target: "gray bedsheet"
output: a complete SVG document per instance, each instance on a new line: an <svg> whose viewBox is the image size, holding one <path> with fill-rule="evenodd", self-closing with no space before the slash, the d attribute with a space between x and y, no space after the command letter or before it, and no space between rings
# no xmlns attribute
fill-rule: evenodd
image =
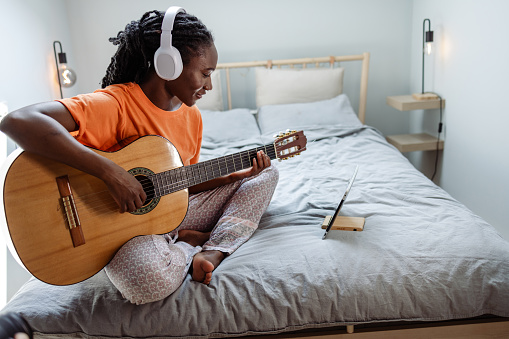
<svg viewBox="0 0 509 339"><path fill-rule="evenodd" d="M209 286L191 281L189 276L174 294L162 301L139 306L124 301L103 272L79 284L61 287L47 285L37 280L30 280L2 311L20 311L38 332L81 337L88 336L127 337L210 337L237 336L256 333L274 333L306 328L398 320L441 320L471 317L486 314L509 317L509 246L492 227L421 174L374 129L365 126L348 128L308 129L308 150L297 158L275 164L280 169L280 181L272 202L253 237L218 267ZM331 231L327 239L322 241L323 230L319 227L325 215L332 213L356 164L360 166L357 179L341 214L366 218L364 232ZM233 147L219 147L213 151L206 148L202 151L205 159L239 151Z"/></svg>

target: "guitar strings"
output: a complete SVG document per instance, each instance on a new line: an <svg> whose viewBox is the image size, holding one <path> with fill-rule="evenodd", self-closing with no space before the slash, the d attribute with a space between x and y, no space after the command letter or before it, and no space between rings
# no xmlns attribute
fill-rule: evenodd
<svg viewBox="0 0 509 339"><path fill-rule="evenodd" d="M158 198L170 193L172 193L209 180L209 174L207 171L207 167L212 170L212 179L223 175L223 170L225 170L225 175L237 171L237 164L241 170L252 166L252 159L256 158L257 151L263 150L272 159L277 159L275 143L249 150L240 152L188 166L184 166L156 174L154 174L138 179L140 183L145 191L154 188L154 198ZM77 201L75 199L75 207L77 211L79 206L88 205L90 209L98 215L89 219L94 219L104 212L111 211L111 209L117 210L117 205L110 195L106 203L102 202L97 208L92 205L104 199L95 197L109 191L104 189L103 191L91 193L79 197ZM233 169L229 170L227 157L233 159ZM64 220L68 223L67 214L64 214ZM247 155L245 167L243 158ZM193 174L189 179L189 173ZM156 194L156 188L160 191ZM266 150L269 146L269 152ZM254 150L253 156L250 156ZM87 201L87 198L92 198Z"/></svg>
<svg viewBox="0 0 509 339"><path fill-rule="evenodd" d="M247 155L250 161L252 151L254 156L260 150L264 150L268 156L275 159L275 151L274 147L270 147L268 152L267 147L273 145L269 144L258 148L245 151L196 164L190 166L182 167L141 178L140 182L144 190L157 186L154 181L147 178L155 178L159 175L163 174L167 174L175 170L182 172L180 180L173 180L169 183L163 184L160 179L157 188L159 188L159 194L155 194L154 199L186 188L198 183L209 180L209 172L207 172L207 166L212 169L212 177L221 176L224 170L225 175L236 171L237 165L240 169L244 169L244 160L241 158ZM107 203L102 202L103 199L95 197L108 191L104 190L98 192L94 192L86 195L80 196L78 201L75 201L76 208L86 205L94 212L99 213L109 210L118 204L112 199ZM198 182L193 182L193 178L189 178L188 171L195 175L197 171L199 176ZM232 158L233 162L233 171L229 170L227 158ZM100 200L102 204L97 207L92 206ZM169 178L161 178L167 181ZM249 165L252 166L252 164L249 160ZM204 176L207 180L202 180ZM236 160L235 156L240 157ZM224 160L225 164L221 164ZM220 168L214 167L214 165Z"/></svg>
<svg viewBox="0 0 509 339"><path fill-rule="evenodd" d="M79 196L75 201L76 210L82 210L86 204L88 210L98 215L94 217L88 219L92 220L97 217L101 217L102 212L112 212L112 209L117 210L117 203L112 199L110 195L105 196L104 194L107 190L95 192L84 196ZM160 185L159 194L155 194L154 199L189 187L194 184L193 179L187 176L188 172L194 172L192 171L187 171L181 180L173 181L169 183ZM141 178L140 182L145 189L155 185L153 181L148 178L153 178L157 175L152 175L150 176ZM217 174L221 175L227 167L224 167L223 170L212 168L213 177L217 177ZM200 182L208 181L209 173L202 175L200 173ZM100 196L100 195L110 200L106 204ZM64 215L64 220L65 218L67 223L67 215ZM181 169L186 167L179 167L177 170ZM203 181L202 176L207 179ZM232 171L226 171L227 173ZM98 202L102 202L99 205ZM79 217L79 211L78 213L78 219ZM146 206L147 201L145 203Z"/></svg>
<svg viewBox="0 0 509 339"><path fill-rule="evenodd" d="M154 198L158 198L170 193L172 193L209 180L209 174L207 171L207 165L212 171L212 179L222 175L225 169L225 175L237 171L237 164L240 170L252 166L252 161L259 150L264 150L267 155L272 159L276 159L276 148L275 144L269 144L264 146L249 150L240 152L188 166L184 166L160 173L150 175L139 180L144 190L154 187L159 189L159 194L154 194ZM117 205L110 195L107 203L102 202L98 207L93 207L94 203L104 200L100 198L96 198L99 194L104 194L107 190L91 193L80 197L75 203L76 210L84 205L88 205L91 210L97 214L104 212L111 211L111 209L117 210ZM229 170L227 158L233 159L233 170ZM243 158L247 155L245 167ZM64 214L64 218L67 222L67 215ZM188 173L191 172L192 176L190 179ZM157 180L157 177L162 177L162 180ZM156 179L157 186L152 179ZM93 198L87 201L86 197ZM88 219L93 219L100 216L100 215ZM174 179L180 176L179 180ZM166 184L162 183L166 179ZM254 150L253 156L250 156ZM266 150L269 146L269 151Z"/></svg>
<svg viewBox="0 0 509 339"><path fill-rule="evenodd" d="M240 170L247 168L247 164L252 167L251 161L248 161L250 154L253 150L241 152L241 157L237 159L234 158L235 154L230 155L210 160L189 166L183 166L171 170L145 176L140 176L140 182L144 190L147 190L153 186L160 191L157 195L160 196L203 182L210 180L219 176L225 175ZM226 162L231 156L233 163ZM88 195L94 195L101 192L93 192ZM243 159L245 154L249 155L247 159ZM83 201L87 195L81 195ZM268 145L264 146L266 151ZM270 155L274 158L274 154L268 154ZM243 164L246 160L246 165ZM189 176L191 173L191 179Z"/></svg>
<svg viewBox="0 0 509 339"><path fill-rule="evenodd" d="M160 173L143 176L143 178L148 177L155 180L143 180L147 184L142 183L144 189L148 189L149 187L154 181L166 181L171 180L171 183L178 185L183 182L191 181L189 178L190 171L193 177L199 177L198 182L203 182L224 174L225 175L236 171L238 166L239 170L252 166L252 163L248 160L250 153L254 150L250 150L238 153L241 157L237 159L233 158L236 154L234 154L210 160L189 166L185 166L179 167L166 171ZM231 166L226 162L230 156L233 160ZM162 183L161 187L166 188L170 186L170 185ZM248 159L243 159L247 153ZM181 177L186 176L182 180L177 178ZM244 161L247 161L246 166L244 165ZM265 150L268 145L264 146ZM255 149L256 153L259 149ZM230 170L231 167L234 170ZM201 178L207 178L204 180ZM95 194L95 192L90 194Z"/></svg>

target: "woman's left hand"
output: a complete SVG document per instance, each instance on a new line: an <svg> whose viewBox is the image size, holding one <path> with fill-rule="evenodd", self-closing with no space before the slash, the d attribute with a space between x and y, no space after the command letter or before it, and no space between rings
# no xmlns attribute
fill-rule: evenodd
<svg viewBox="0 0 509 339"><path fill-rule="evenodd" d="M220 186L232 183L236 181L244 179L258 174L266 168L271 167L271 161L270 157L266 155L263 151L258 151L256 158L253 158L253 166L249 168L235 172L225 176L221 177L193 186L189 188L189 193L195 194L204 191L213 189Z"/></svg>
<svg viewBox="0 0 509 339"><path fill-rule="evenodd" d="M271 166L271 158L262 151L258 151L256 158L253 158L253 166L247 169L236 172L231 175L238 176L237 181L248 177L255 176L265 169Z"/></svg>

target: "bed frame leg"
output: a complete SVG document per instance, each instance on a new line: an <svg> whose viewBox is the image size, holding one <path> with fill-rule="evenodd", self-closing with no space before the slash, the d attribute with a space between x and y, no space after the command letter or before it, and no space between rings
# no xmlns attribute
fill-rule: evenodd
<svg viewBox="0 0 509 339"><path fill-rule="evenodd" d="M354 325L347 325L346 328L348 334L350 334L354 333Z"/></svg>

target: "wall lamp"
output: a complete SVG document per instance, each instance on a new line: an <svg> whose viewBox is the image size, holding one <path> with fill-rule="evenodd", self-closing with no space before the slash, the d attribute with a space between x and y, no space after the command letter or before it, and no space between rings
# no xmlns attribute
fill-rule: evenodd
<svg viewBox="0 0 509 339"><path fill-rule="evenodd" d="M422 89L420 94L413 94L413 97L418 100L424 100L437 99L437 95L430 93L425 93L424 89L425 69L425 55L430 55L432 52L432 45L434 36L433 31L431 31L430 23L430 19L424 19L423 24L423 36L422 59ZM428 29L426 32L426 21L428 24Z"/></svg>
<svg viewBox="0 0 509 339"><path fill-rule="evenodd" d="M59 85L60 93L61 98L63 98L62 87L70 87L74 85L77 79L75 71L67 66L67 62L66 53L63 52L62 48L62 44L58 41L54 41L53 44L54 53L57 71L57 76ZM60 51L57 57L57 50L56 45L59 44L59 49Z"/></svg>

